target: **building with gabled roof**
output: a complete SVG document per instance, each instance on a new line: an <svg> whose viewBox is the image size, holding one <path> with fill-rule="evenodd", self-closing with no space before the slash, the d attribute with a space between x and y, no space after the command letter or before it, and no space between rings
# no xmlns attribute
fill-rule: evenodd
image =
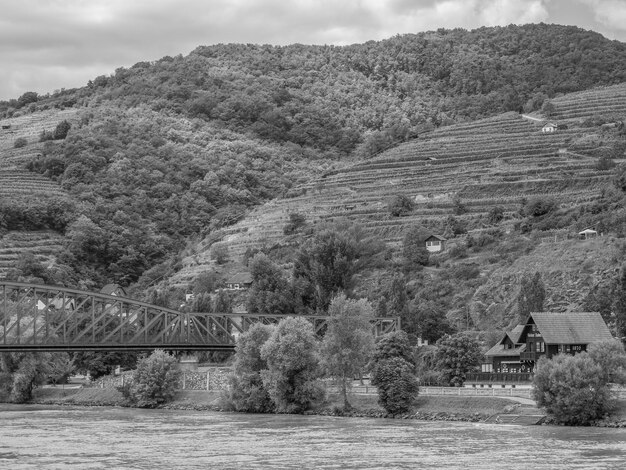
<svg viewBox="0 0 626 470"><path fill-rule="evenodd" d="M445 242L447 241L444 237L434 234L425 239L425 244L427 251L432 252L442 252L445 248Z"/></svg>
<svg viewBox="0 0 626 470"><path fill-rule="evenodd" d="M227 279L226 283L227 289L232 290L239 290L248 289L251 285L253 280L251 273L247 272L241 272L235 274Z"/></svg>
<svg viewBox="0 0 626 470"><path fill-rule="evenodd" d="M532 373L538 360L543 356L550 357L560 353L573 354L586 350L589 344L600 341L614 339L599 312L567 312L563 313L549 312L533 312L529 316L525 324L516 326L512 331L506 333L501 341L489 350L485 355L487 360L482 368L483 372L506 373Z"/></svg>

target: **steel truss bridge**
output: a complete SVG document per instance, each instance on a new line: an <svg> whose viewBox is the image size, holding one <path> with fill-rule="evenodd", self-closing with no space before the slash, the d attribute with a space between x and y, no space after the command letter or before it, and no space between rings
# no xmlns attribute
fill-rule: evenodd
<svg viewBox="0 0 626 470"><path fill-rule="evenodd" d="M0 281L0 352L73 351L146 351L156 349L183 351L234 351L236 337L255 323L275 324L288 315L268 315L221 313L194 313L182 312L123 297L53 286ZM373 318L372 327L376 336L399 329L399 318L395 317ZM326 331L328 316L308 316L303 316L312 323L316 332L321 335Z"/></svg>

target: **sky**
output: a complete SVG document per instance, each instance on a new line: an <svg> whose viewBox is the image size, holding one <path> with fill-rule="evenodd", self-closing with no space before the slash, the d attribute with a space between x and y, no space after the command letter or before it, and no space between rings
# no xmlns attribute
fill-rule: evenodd
<svg viewBox="0 0 626 470"><path fill-rule="evenodd" d="M485 26L534 23L540 22L573 25L598 32L608 38L626 42L626 0L0 0L0 100L15 98L28 91L44 94L63 88L80 87L99 75L111 75L118 67L129 67L138 62L156 60L167 55L186 55L198 46L222 43L253 43L283 45L296 43L343 45L383 39L399 34L458 27L469 29Z"/></svg>

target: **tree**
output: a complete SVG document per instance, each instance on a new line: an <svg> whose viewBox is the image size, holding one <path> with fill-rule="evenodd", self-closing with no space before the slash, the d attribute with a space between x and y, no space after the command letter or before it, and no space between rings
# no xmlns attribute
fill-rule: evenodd
<svg viewBox="0 0 626 470"><path fill-rule="evenodd" d="M372 384L377 387L378 395L378 402L387 412L395 415L409 410L416 398L419 391L418 383L412 366L406 361L399 357L394 357L378 362L374 367L372 371Z"/></svg>
<svg viewBox="0 0 626 470"><path fill-rule="evenodd" d="M66 120L64 120L57 124L55 128L53 135L54 140L61 140L65 139L68 133L71 128L71 124Z"/></svg>
<svg viewBox="0 0 626 470"><path fill-rule="evenodd" d="M127 369L134 369L137 363L138 353L130 352L97 352L83 351L74 354L73 358L75 369L80 372L85 374L89 374L92 380L113 373L117 366Z"/></svg>
<svg viewBox="0 0 626 470"><path fill-rule="evenodd" d="M28 143L28 141L27 139L23 137L18 137L14 142L14 148L21 148L25 147Z"/></svg>
<svg viewBox="0 0 626 470"><path fill-rule="evenodd" d="M603 380L608 383L626 384L626 353L623 344L618 340L604 340L606 341L595 342L590 344L587 349L590 358L600 365L604 375Z"/></svg>
<svg viewBox="0 0 626 470"><path fill-rule="evenodd" d="M294 311L294 301L289 283L285 277L283 271L277 266L263 253L256 254L250 264L250 269L252 277L252 283L247 296L247 310L251 313L274 314L292 314Z"/></svg>
<svg viewBox="0 0 626 470"><path fill-rule="evenodd" d="M221 242L213 244L210 251L211 257L216 263L220 265L224 264L228 261L229 257L228 245Z"/></svg>
<svg viewBox="0 0 626 470"><path fill-rule="evenodd" d="M452 386L462 386L465 381L467 373L474 371L478 368L482 356L479 343L474 339L463 333L458 333L454 335L446 335L438 340L436 344L437 348L436 357L437 368L441 372L443 380Z"/></svg>
<svg viewBox="0 0 626 470"><path fill-rule="evenodd" d="M389 358L399 357L411 364L414 364L413 353L407 333L401 330L383 335L377 339L374 354L372 358L372 363L376 363Z"/></svg>
<svg viewBox="0 0 626 470"><path fill-rule="evenodd" d="M405 267L409 270L422 267L428 264L429 253L425 245L425 240L431 234L420 226L413 226L406 233L403 240L403 254L405 261Z"/></svg>
<svg viewBox="0 0 626 470"><path fill-rule="evenodd" d="M408 196L404 195L397 195L388 203L388 209L391 215L395 217L403 216L409 214L413 211L415 204Z"/></svg>
<svg viewBox="0 0 626 470"><path fill-rule="evenodd" d="M615 290L614 301L615 325L616 336L622 338L626 337L626 263L621 269Z"/></svg>
<svg viewBox="0 0 626 470"><path fill-rule="evenodd" d="M426 300L418 297L411 303L409 315L411 322L405 325L406 322L402 322L403 328L409 328L408 332L419 336L430 344L434 344L438 339L447 334L452 334L454 330L446 318L446 312L444 307L432 300Z"/></svg>
<svg viewBox="0 0 626 470"><path fill-rule="evenodd" d="M378 395L378 402L388 413L397 414L409 410L415 399L419 390L417 380L415 376L413 356L409 341L405 332L399 331L385 335L378 340L371 363L371 383L377 387Z"/></svg>
<svg viewBox="0 0 626 470"><path fill-rule="evenodd" d="M20 108L25 106L28 104L37 102L39 98L37 93L32 91L27 91L18 98L17 103L17 107Z"/></svg>
<svg viewBox="0 0 626 470"><path fill-rule="evenodd" d="M334 295L340 291L350 292L353 284L353 277L359 271L372 263L376 254L381 253L383 245L372 238L358 225L340 223L333 226L324 228L313 237L305 242L296 255L293 272L294 284L303 305L314 311L325 311Z"/></svg>
<svg viewBox="0 0 626 470"><path fill-rule="evenodd" d="M504 208L501 206L495 206L490 209L490 210L488 214L488 223L492 225L495 225L502 221L504 217Z"/></svg>
<svg viewBox="0 0 626 470"><path fill-rule="evenodd" d="M247 412L272 412L275 406L263 382L261 372L267 369L267 361L261 356L261 350L263 346L271 336L275 327L259 323L255 323L252 327L238 338L235 353L234 372L230 379L230 386L228 392L229 401L236 411Z"/></svg>
<svg viewBox="0 0 626 470"><path fill-rule="evenodd" d="M177 367L177 361L175 357L162 350L154 350L151 355L138 361L136 369L133 374L132 382L129 388L129 392L128 396L136 406L150 408L154 407L167 402L173 399L176 393L180 373Z"/></svg>
<svg viewBox="0 0 626 470"><path fill-rule="evenodd" d="M545 298L545 288L540 273L536 272L532 277L527 273L523 274L520 284L520 290L517 297L518 314L521 321L525 321L528 316L531 312L539 312L543 311L543 305Z"/></svg>
<svg viewBox="0 0 626 470"><path fill-rule="evenodd" d="M556 111L555 105L550 100L546 99L542 104L541 109L541 111L544 116L549 118L553 116L553 115Z"/></svg>
<svg viewBox="0 0 626 470"><path fill-rule="evenodd" d="M290 235L296 232L306 224L306 218L302 214L295 212L289 214L289 221L284 227L282 232L286 235Z"/></svg>
<svg viewBox="0 0 626 470"><path fill-rule="evenodd" d="M570 425L585 425L596 419L603 417L611 408L613 404L609 387L606 381L606 375L601 366L588 353L584 352L577 355L559 354L549 359L543 357L538 361L533 378L533 394L538 406L542 407L560 423Z"/></svg>
<svg viewBox="0 0 626 470"><path fill-rule="evenodd" d="M328 312L329 316L328 325L321 348L321 364L327 375L335 378L340 385L345 410L351 409L351 405L348 401L347 392L351 385L354 377L361 372L368 361L374 349L374 338L370 321L373 316L373 308L366 299L356 300L347 299L345 294L340 294L332 300Z"/></svg>
<svg viewBox="0 0 626 470"><path fill-rule="evenodd" d="M276 407L278 412L297 413L307 410L315 403L323 398L325 392L319 379L319 361L318 352L319 344L314 332L312 324L303 317L288 317L280 321L270 337L261 348L261 358L267 362L267 369L261 372L263 383Z"/></svg>

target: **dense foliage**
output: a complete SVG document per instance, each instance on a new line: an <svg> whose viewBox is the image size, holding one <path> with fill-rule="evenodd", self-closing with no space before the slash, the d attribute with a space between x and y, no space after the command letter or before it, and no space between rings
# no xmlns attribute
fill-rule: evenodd
<svg viewBox="0 0 626 470"><path fill-rule="evenodd" d="M436 344L437 348L436 356L437 366L441 373L443 381L447 384L453 386L462 386L466 378L466 374L477 370L482 356L479 343L475 339L464 333L458 333L454 335L447 335L439 339Z"/></svg>
<svg viewBox="0 0 626 470"><path fill-rule="evenodd" d="M319 344L311 323L302 317L288 317L281 320L261 349L261 357L267 364L267 368L261 372L263 384L275 405L278 412L296 413L305 411L324 397L324 389L319 379L320 375L319 358Z"/></svg>
<svg viewBox="0 0 626 470"><path fill-rule="evenodd" d="M347 299L344 294L340 294L331 301L328 312L328 326L320 349L321 364L326 375L336 379L344 402L344 409L351 409L347 394L354 378L361 374L371 355L374 347L374 338L370 321L373 317L373 308L365 299L357 300Z"/></svg>
<svg viewBox="0 0 626 470"><path fill-rule="evenodd" d="M410 344L406 333L401 331L385 335L378 340L371 363L371 383L377 387L378 395L378 402L389 414L396 414L408 411L416 399L419 391Z"/></svg>
<svg viewBox="0 0 626 470"><path fill-rule="evenodd" d="M177 361L175 357L162 350L155 350L147 357L142 359L137 362L137 367L133 373L132 382L128 388L126 394L133 404L140 407L151 408L167 402L173 399L178 388L178 382L180 373L177 367Z"/></svg>
<svg viewBox="0 0 626 470"><path fill-rule="evenodd" d="M157 264L166 262L175 270L176 256L190 237L201 236L243 218L248 208L279 195L291 195L290 188L296 183L326 171L338 159L369 156L436 126L511 110L538 109L554 95L626 80L626 50L623 44L577 28L542 24L464 30L460 29L401 35L382 41L346 46L316 46L220 45L200 47L187 56L165 57L152 63L142 62L90 81L87 87L42 97L31 91L14 100L0 103L0 113L8 115L52 107L83 107L78 123L61 122L55 129L47 129L43 154L32 161L29 168L57 180L76 203L71 207L54 200L19 204L23 213L45 205L44 216L23 220L7 207L5 226L47 228L64 231L71 226L72 238L59 262L74 270L73 283L79 279L88 286L114 282L129 286ZM303 299L306 309L326 308L334 292L332 288L318 299ZM303 219L297 215L285 228L287 234L302 229ZM61 205L62 214L52 215L50 204ZM451 233L463 233L458 223L450 228ZM402 203L398 215L411 209Z"/></svg>
<svg viewBox="0 0 626 470"><path fill-rule="evenodd" d="M622 344L616 343L612 345L607 344L590 347L591 351L574 355L560 354L550 359L543 357L538 361L533 380L533 394L538 406L542 407L559 423L571 425L585 425L594 420L601 418L612 409L614 398L609 384L610 374L606 367L617 366L616 372L624 372L626 357Z"/></svg>

